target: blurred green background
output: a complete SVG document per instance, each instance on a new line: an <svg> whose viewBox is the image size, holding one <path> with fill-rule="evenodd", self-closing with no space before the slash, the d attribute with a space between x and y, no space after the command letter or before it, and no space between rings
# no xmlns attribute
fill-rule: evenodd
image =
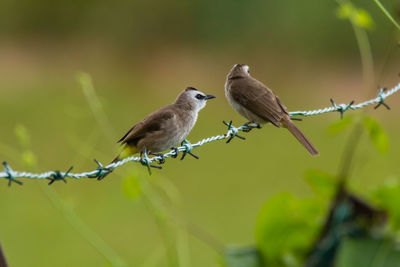
<svg viewBox="0 0 400 267"><path fill-rule="evenodd" d="M339 103L358 102L377 96L377 86L392 87L398 82L400 50L397 44L399 39L392 25L371 1L352 1L370 13L374 23L368 34L374 58L375 77L369 87L364 86L359 52L350 21L337 19L336 12L338 5L335 1L263 1L259 0L183 1L97 1L1 0L0 6L0 159L16 170L38 171L53 170L66 170L73 164L73 172L95 169L94 157L105 164L114 157L117 151L116 141L134 124L159 107L170 103L188 85L217 96L201 113L189 140L193 142L209 136L225 133L226 129L221 120L231 120L238 126L245 121L228 105L224 95L225 76L235 63L248 63L253 76L265 83L278 94L291 111L313 109L328 106L331 96ZM302 177L308 169L321 169L335 175L349 131L333 136L326 129L340 118L338 113L305 118L299 126L320 150L321 156L312 159L288 132L271 126L246 134L247 141L235 139L228 145L220 141L195 150L200 159L168 160L161 171L154 170L151 178L139 165L121 167L101 182L87 179L55 183L50 190L45 181L23 180L25 185L8 187L6 180L0 183L0 241L11 266L109 266L103 256L80 235L68 221L70 212L77 215L115 251L130 266L171 266L171 258L175 257L186 266L220 266L219 255L196 236L210 236L225 244L254 244L254 230L258 212L265 201L278 192L287 191L299 196L313 195ZM396 94L387 101L393 110L365 108L365 112L375 117L386 131L390 141L390 150L385 154L379 154L364 136L356 156L352 179L363 191L381 183L388 177L398 177L399 126L400 98ZM77 78L82 71L91 75L98 100L83 90ZM130 199L123 194L122 180L132 176L131 184L141 184L138 195L133 194ZM393 15L400 13L400 1L390 0L383 2ZM196 225L189 234L176 224ZM62 208L52 205L51 198L61 204Z"/></svg>

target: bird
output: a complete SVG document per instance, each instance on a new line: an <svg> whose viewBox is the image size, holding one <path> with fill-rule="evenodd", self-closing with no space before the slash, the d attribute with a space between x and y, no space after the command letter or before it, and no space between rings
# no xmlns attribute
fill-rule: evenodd
<svg viewBox="0 0 400 267"><path fill-rule="evenodd" d="M186 138L196 123L199 111L205 107L207 101L216 97L214 95L206 94L193 87L188 87L179 94L174 103L163 107L147 115L143 120L136 124L121 138L117 141L123 146L122 151L112 162L113 163L138 153L162 156L161 152L174 147L182 143ZM109 172L104 175L100 176L99 180L104 179ZM178 152L176 149L176 157Z"/></svg>
<svg viewBox="0 0 400 267"><path fill-rule="evenodd" d="M264 84L251 76L250 77L249 66L244 64L235 64L227 76L225 86L225 94L228 101L235 110L249 121L244 125L248 126L248 131L255 127L261 128L260 124L271 123L277 127L282 127L287 128L294 137L307 149L310 154L314 156L319 154L318 150L315 147L291 120L288 110L276 94Z"/></svg>

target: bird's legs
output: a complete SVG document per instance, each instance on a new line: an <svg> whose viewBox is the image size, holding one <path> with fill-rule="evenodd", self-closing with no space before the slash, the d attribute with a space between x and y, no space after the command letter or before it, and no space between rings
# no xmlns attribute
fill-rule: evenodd
<svg viewBox="0 0 400 267"><path fill-rule="evenodd" d="M147 166L150 175L152 174L151 172L151 168L163 169L161 168L163 167L154 165L149 164L151 163L150 157L149 159L146 150L146 148L144 148L140 153L140 161L142 165Z"/></svg>
<svg viewBox="0 0 400 267"><path fill-rule="evenodd" d="M260 129L261 129L261 125L260 124L253 121L249 121L244 124L241 126L247 127L243 129L243 132L249 132L253 129L255 128Z"/></svg>
<svg viewBox="0 0 400 267"><path fill-rule="evenodd" d="M170 156L173 158L177 158L177 157L179 153L179 151L177 147L171 147L171 151L172 149L175 153L176 154Z"/></svg>
<svg viewBox="0 0 400 267"><path fill-rule="evenodd" d="M291 117L290 118L291 120L298 121L302 121L302 119L301 118Z"/></svg>
<svg viewBox="0 0 400 267"><path fill-rule="evenodd" d="M165 162L165 158L164 154L160 153L156 153L150 152L149 155L157 156L161 158L158 160L158 164L164 164Z"/></svg>

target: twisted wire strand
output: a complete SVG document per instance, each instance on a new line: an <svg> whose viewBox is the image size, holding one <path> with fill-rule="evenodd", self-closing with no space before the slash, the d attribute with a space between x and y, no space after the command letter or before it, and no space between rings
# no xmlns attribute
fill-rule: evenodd
<svg viewBox="0 0 400 267"><path fill-rule="evenodd" d="M192 144L186 141L181 146L167 152L161 156L147 157L147 155L141 157L133 156L126 158L114 163L104 166L96 160L98 167L97 169L91 171L78 173L70 173L71 167L67 172L55 171L48 171L41 173L35 173L15 171L5 162L3 162L4 167L4 171L0 173L0 178L4 178L9 180L9 185L13 182L20 184L23 184L15 178L43 179L47 179L51 180L50 184L55 181L60 180L65 180L65 178L79 179L82 178L97 178L112 171L116 168L121 166L129 162L137 162L150 167L149 163L161 161L165 158L177 156L177 151L182 152L189 152L193 149L215 141L229 139L228 143L233 137L238 136L238 132L243 131L250 128L247 126L233 127L232 122L228 123L224 122L228 127L228 130L226 134L209 137ZM342 116L345 111L360 109L373 104L383 105L388 108L388 107L384 102L386 98L392 95L400 90L400 82L394 87L387 91L383 88L381 88L376 98L357 104L353 104L353 100L350 104L336 104L331 98L332 106L320 109L305 111L301 111L289 112L290 116L302 116L306 117L310 116L319 115L331 112L340 112Z"/></svg>
<svg viewBox="0 0 400 267"><path fill-rule="evenodd" d="M334 104L333 106L320 109L313 110L307 111L300 111L290 112L291 117L292 116L310 116L323 114L331 112L339 111L339 112L344 109L347 109L343 111L345 111L349 109L355 110L356 109L360 109L372 104L376 104L383 103L384 101L387 97L392 95L400 90L400 84L399 82L396 86L391 89L392 90L387 91L383 88L380 88L380 91L377 97L373 99L357 104L353 104L349 106L349 104L340 104L336 105Z"/></svg>

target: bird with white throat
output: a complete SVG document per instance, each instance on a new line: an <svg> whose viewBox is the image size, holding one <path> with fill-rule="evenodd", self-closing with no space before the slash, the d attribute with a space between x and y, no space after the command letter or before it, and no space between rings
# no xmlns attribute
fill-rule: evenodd
<svg viewBox="0 0 400 267"><path fill-rule="evenodd" d="M194 126L197 120L198 112L206 106L207 100L215 98L215 96L206 94L192 87L188 87L179 94L174 103L161 108L148 115L141 121L133 126L118 142L123 145L122 152L111 162L115 162L138 153L146 153L152 155L157 155L162 156L159 153L179 145L185 140ZM102 175L99 180L103 179L107 175ZM176 149L176 154L179 152Z"/></svg>

